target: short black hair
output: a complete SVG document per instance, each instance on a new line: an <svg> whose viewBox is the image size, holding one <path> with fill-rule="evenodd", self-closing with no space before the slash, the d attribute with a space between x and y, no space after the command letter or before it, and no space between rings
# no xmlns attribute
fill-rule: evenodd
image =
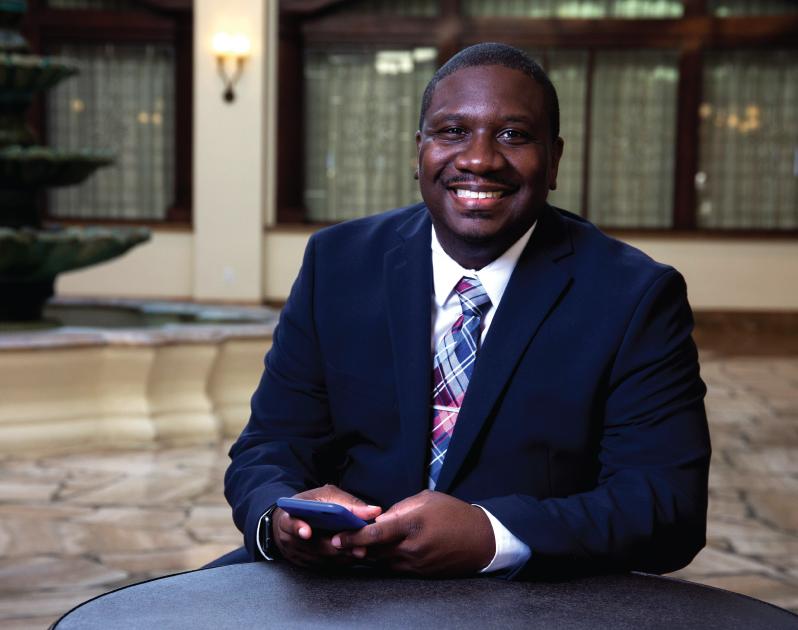
<svg viewBox="0 0 798 630"><path fill-rule="evenodd" d="M474 45L464 49L456 54L437 70L427 85L422 98L419 122L419 130L423 129L423 122L438 83L446 77L464 68L481 66L498 65L523 72L543 87L545 103L550 123L551 140L554 141L559 135L559 105L556 90L548 76L539 64L527 53L519 49L502 43L489 42Z"/></svg>

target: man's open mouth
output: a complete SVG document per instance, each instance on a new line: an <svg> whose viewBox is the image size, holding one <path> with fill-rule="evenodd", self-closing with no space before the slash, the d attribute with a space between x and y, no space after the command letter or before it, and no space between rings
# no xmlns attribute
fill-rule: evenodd
<svg viewBox="0 0 798 630"><path fill-rule="evenodd" d="M506 187L502 187L495 185L470 185L457 184L449 187L449 191L459 206L469 210L490 209L495 205L502 203L503 198L513 193L514 190Z"/></svg>
<svg viewBox="0 0 798 630"><path fill-rule="evenodd" d="M502 191L477 191L459 188L455 188L454 190L457 197L467 199L500 199L505 193Z"/></svg>

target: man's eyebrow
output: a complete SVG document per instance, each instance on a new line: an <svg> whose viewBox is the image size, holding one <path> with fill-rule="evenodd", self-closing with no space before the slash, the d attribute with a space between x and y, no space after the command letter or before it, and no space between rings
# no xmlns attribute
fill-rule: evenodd
<svg viewBox="0 0 798 630"><path fill-rule="evenodd" d="M502 118L502 121L506 123L514 123L533 124L533 119L528 116L522 115L513 115Z"/></svg>
<svg viewBox="0 0 798 630"><path fill-rule="evenodd" d="M434 124L461 123L469 119L468 113L433 113L427 117ZM519 123L529 125L533 125L536 119L523 114L514 114L501 118L501 124L514 123Z"/></svg>
<svg viewBox="0 0 798 630"><path fill-rule="evenodd" d="M456 122L461 122L465 118L462 114L448 113L444 114L440 114L432 113L429 117L430 121L434 121L435 124L440 124Z"/></svg>

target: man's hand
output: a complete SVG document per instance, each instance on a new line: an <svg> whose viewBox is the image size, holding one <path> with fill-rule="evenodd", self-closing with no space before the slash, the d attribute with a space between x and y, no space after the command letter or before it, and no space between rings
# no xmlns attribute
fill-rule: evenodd
<svg viewBox="0 0 798 630"><path fill-rule="evenodd" d="M364 548L366 560L393 570L418 574L456 576L473 575L489 564L495 552L495 541L491 524L482 509L445 494L426 490L394 505L388 511L376 518L376 522L358 531L338 534L332 538L333 546L343 551L360 554Z"/></svg>
<svg viewBox="0 0 798 630"><path fill-rule="evenodd" d="M278 507L272 515L272 532L275 543L281 555L292 563L303 566L343 565L352 564L365 555L365 551L359 548L343 550L332 546L330 539L331 534L327 532L314 532L309 524L298 518L294 518ZM293 498L340 504L363 520L371 520L381 514L381 507L367 505L361 500L333 485L325 486L298 493Z"/></svg>

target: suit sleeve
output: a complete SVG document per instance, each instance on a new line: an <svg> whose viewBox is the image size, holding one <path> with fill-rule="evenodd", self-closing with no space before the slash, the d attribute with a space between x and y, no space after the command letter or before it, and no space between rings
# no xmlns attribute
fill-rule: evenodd
<svg viewBox="0 0 798 630"><path fill-rule="evenodd" d="M596 422L603 424L599 450L600 474L595 489L566 497L539 499L523 495L504 496L479 502L532 549L532 556L521 572L544 575L585 570L639 570L663 574L685 566L704 545L705 536L710 443L703 401L706 389L699 375L697 351L691 337L693 321L682 276L670 268L652 282L640 299L629 322L609 373L602 408L596 408Z"/></svg>
<svg viewBox="0 0 798 630"><path fill-rule="evenodd" d="M332 441L325 383L314 323L314 239L310 239L301 268L273 335L273 344L265 359L265 369L258 387L251 400L251 414L248 424L230 450L231 463L225 475L225 495L232 508L234 522L244 535L245 545L253 557L259 558L256 540L258 524L262 515L278 498L323 485L327 479L327 461Z"/></svg>

